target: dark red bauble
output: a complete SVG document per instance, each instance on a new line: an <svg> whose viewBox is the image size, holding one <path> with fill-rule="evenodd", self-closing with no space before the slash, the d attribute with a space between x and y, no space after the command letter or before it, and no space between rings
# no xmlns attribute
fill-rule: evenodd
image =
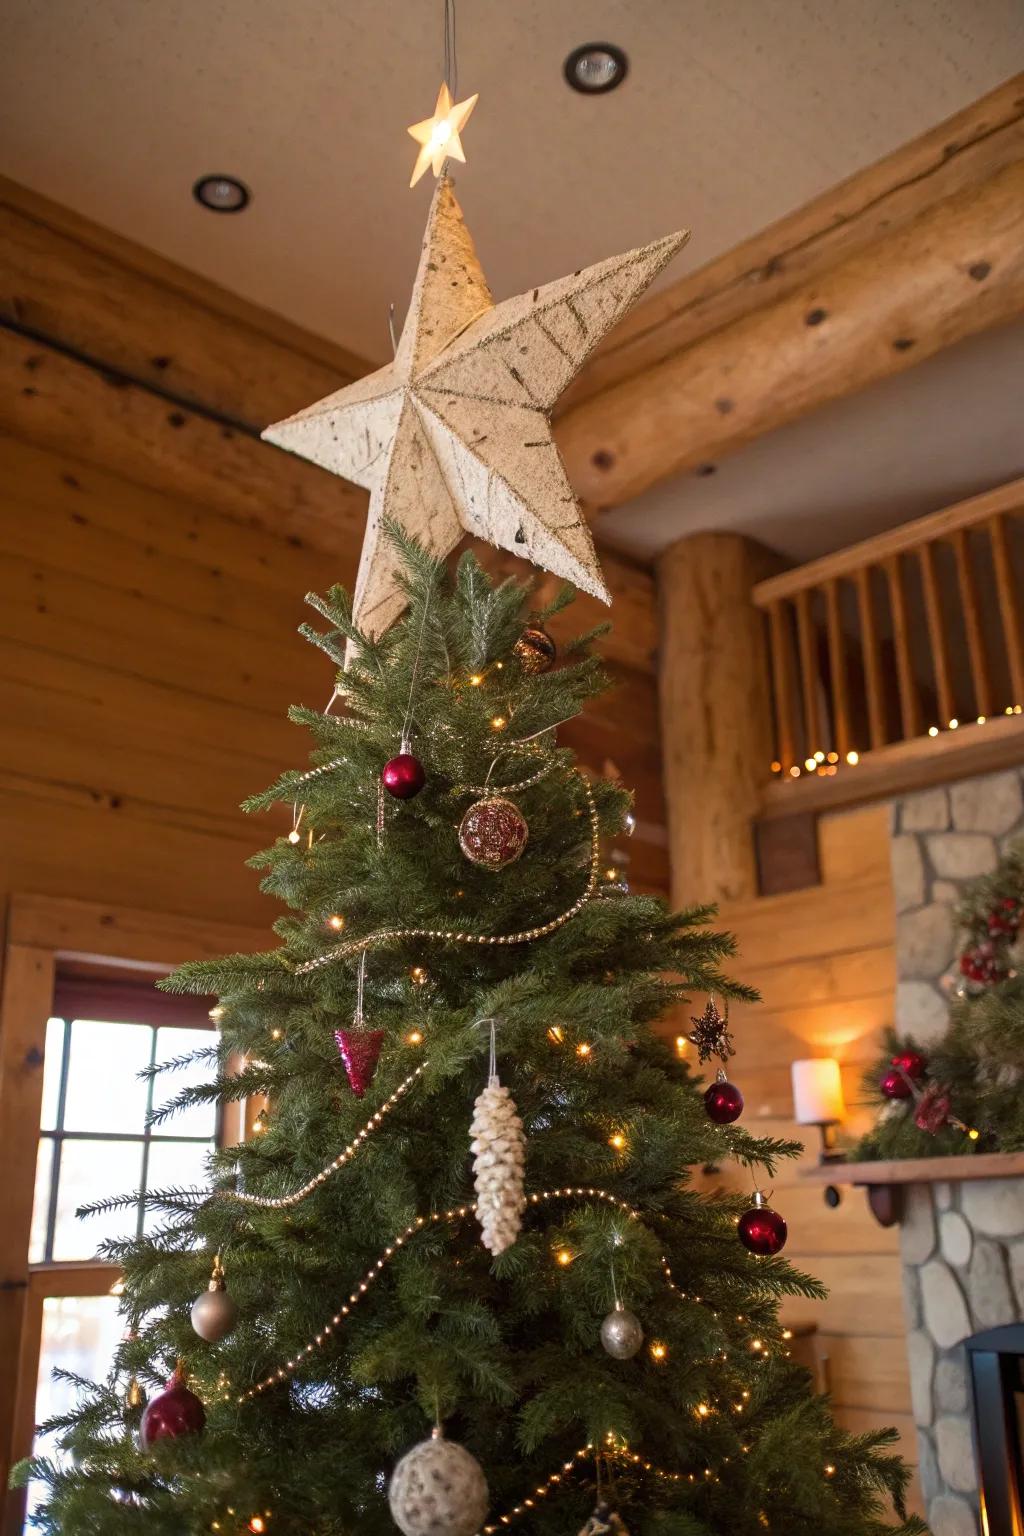
<svg viewBox="0 0 1024 1536"><path fill-rule="evenodd" d="M419 759L409 752L401 752L385 764L381 776L384 786L393 797L400 799L410 799L420 792L426 781L426 774L423 766Z"/></svg>
<svg viewBox="0 0 1024 1536"><path fill-rule="evenodd" d="M925 1057L919 1052L907 1049L894 1056L890 1061L893 1068L900 1069L913 1080L917 1081L925 1076L927 1071L927 1062Z"/></svg>
<svg viewBox="0 0 1024 1536"><path fill-rule="evenodd" d="M902 1072L894 1068L884 1073L879 1082L880 1090L885 1097L891 1100L906 1100L912 1096L912 1087Z"/></svg>
<svg viewBox="0 0 1024 1536"><path fill-rule="evenodd" d="M717 1125L725 1125L736 1121L742 1113L744 1106L744 1100L741 1091L731 1082L719 1079L710 1085L703 1096L708 1117Z"/></svg>
<svg viewBox="0 0 1024 1536"><path fill-rule="evenodd" d="M787 1241L788 1229L785 1219L777 1212L765 1205L756 1205L742 1215L739 1221L738 1229L740 1240L749 1252L760 1257L771 1257L780 1253Z"/></svg>
<svg viewBox="0 0 1024 1536"><path fill-rule="evenodd" d="M140 1428L140 1440L143 1448L148 1449L157 1441L165 1438L174 1439L184 1435L200 1433L204 1429L206 1416L202 1401L186 1387L184 1374L179 1366L164 1390L149 1401L142 1416Z"/></svg>

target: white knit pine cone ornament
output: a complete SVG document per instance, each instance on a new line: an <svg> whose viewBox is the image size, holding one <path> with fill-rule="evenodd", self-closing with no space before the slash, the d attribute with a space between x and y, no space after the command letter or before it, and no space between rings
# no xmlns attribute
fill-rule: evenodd
<svg viewBox="0 0 1024 1536"><path fill-rule="evenodd" d="M515 1242L522 1225L522 1214L526 1204L524 1189L525 1138L522 1123L508 1089L501 1085L497 1076L493 1075L475 1102L471 1131L478 1218L481 1226L483 1245L496 1257Z"/></svg>

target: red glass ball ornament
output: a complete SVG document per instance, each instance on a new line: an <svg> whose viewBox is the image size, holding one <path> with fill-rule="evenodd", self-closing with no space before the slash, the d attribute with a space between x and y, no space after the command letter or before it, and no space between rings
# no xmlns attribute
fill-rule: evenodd
<svg viewBox="0 0 1024 1536"><path fill-rule="evenodd" d="M163 1391L149 1401L142 1416L140 1434L141 1446L148 1450L157 1440L199 1433L204 1429L206 1416L202 1401L187 1388L183 1370L179 1365Z"/></svg>
<svg viewBox="0 0 1024 1536"><path fill-rule="evenodd" d="M410 752L403 751L387 762L382 771L381 777L384 786L393 797L404 800L414 797L423 787L426 781L426 773L420 760Z"/></svg>
<svg viewBox="0 0 1024 1536"><path fill-rule="evenodd" d="M743 1096L738 1087L722 1077L709 1086L704 1095L705 1108L710 1119L717 1125L731 1124L741 1116L744 1106Z"/></svg>
<svg viewBox="0 0 1024 1536"><path fill-rule="evenodd" d="M780 1253L787 1241L788 1229L785 1219L765 1203L764 1196L759 1193L755 1196L755 1204L741 1216L738 1226L740 1240L749 1252L760 1257L771 1257Z"/></svg>
<svg viewBox="0 0 1024 1536"><path fill-rule="evenodd" d="M884 1073L879 1082L880 1090L885 1097L891 1100L906 1100L912 1096L912 1088L903 1073L895 1068Z"/></svg>
<svg viewBox="0 0 1024 1536"><path fill-rule="evenodd" d="M907 1049L894 1056L891 1060L892 1067L902 1070L907 1076L916 1081L924 1077L927 1071L927 1062L925 1057L919 1052Z"/></svg>

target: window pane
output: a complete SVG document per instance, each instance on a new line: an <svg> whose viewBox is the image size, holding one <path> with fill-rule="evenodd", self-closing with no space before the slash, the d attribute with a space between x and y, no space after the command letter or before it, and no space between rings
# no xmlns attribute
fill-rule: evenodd
<svg viewBox="0 0 1024 1536"><path fill-rule="evenodd" d="M157 1063L166 1062L192 1051L216 1046L217 1036L214 1031L203 1028L160 1027L157 1032ZM153 1101L154 1109L175 1098L182 1089L198 1084L209 1083L217 1076L217 1063L200 1063L195 1065L162 1074L155 1079ZM202 1104L178 1112L170 1119L162 1123L159 1129L173 1135L214 1137L216 1128L217 1104Z"/></svg>
<svg viewBox="0 0 1024 1536"><path fill-rule="evenodd" d="M51 1130L56 1128L65 1026L64 1020L52 1017L48 1020L46 1032L40 1129Z"/></svg>
<svg viewBox="0 0 1024 1536"><path fill-rule="evenodd" d="M75 1219L76 1207L108 1196L133 1193L141 1183L142 1141L81 1141L69 1138L64 1141L60 1169L53 1256L56 1261L90 1258L95 1255L99 1243L105 1239L133 1236L137 1229L137 1208L119 1209L80 1220Z"/></svg>
<svg viewBox="0 0 1024 1536"><path fill-rule="evenodd" d="M125 1322L119 1317L117 1299L112 1296L44 1298L43 1325L35 1413L36 1424L72 1408L77 1400L77 1390L68 1383L54 1380L52 1373L57 1368L73 1371L91 1381L102 1381L110 1369L114 1352L123 1332ZM60 1456L54 1443L37 1436L34 1453L41 1455ZM43 1489L36 1483L28 1489L28 1511L30 1515L42 1501Z"/></svg>
<svg viewBox="0 0 1024 1536"><path fill-rule="evenodd" d="M64 1128L73 1131L121 1132L141 1134L145 1127L148 1084L136 1075L149 1064L152 1042L152 1029L148 1026L77 1019L73 1021Z"/></svg>
<svg viewBox="0 0 1024 1536"><path fill-rule="evenodd" d="M150 1148L147 1182L147 1190L154 1191L171 1188L190 1187L208 1188L209 1180L206 1166L212 1143L152 1141ZM164 1224L170 1218L166 1212L146 1210L143 1229L148 1232Z"/></svg>
<svg viewBox="0 0 1024 1536"><path fill-rule="evenodd" d="M54 1143L50 1138L42 1137L39 1144L35 1182L35 1188L29 1250L29 1264L42 1263L46 1256L46 1240L52 1173Z"/></svg>

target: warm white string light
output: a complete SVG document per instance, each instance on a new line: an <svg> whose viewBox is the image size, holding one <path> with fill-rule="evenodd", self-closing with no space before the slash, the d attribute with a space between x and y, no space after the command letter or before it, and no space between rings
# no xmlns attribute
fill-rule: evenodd
<svg viewBox="0 0 1024 1536"><path fill-rule="evenodd" d="M579 1469L578 1464L592 1456L595 1449L591 1442L579 1449L542 1483L536 1486L532 1495L523 1498L519 1503L497 1518L497 1522L483 1526L476 1536L495 1536L500 1530L536 1507L536 1501L556 1490L566 1477ZM688 1480L692 1483L697 1481L695 1474L672 1473L658 1468L638 1454L617 1450L611 1453L604 1452L605 1457L618 1457L654 1476L664 1481L675 1483ZM713 1478L710 1469L706 1469L705 1478Z"/></svg>
<svg viewBox="0 0 1024 1536"><path fill-rule="evenodd" d="M423 1072L428 1064L426 1060L406 1077L367 1122L343 1151L301 1187L287 1196L269 1197L229 1190L216 1191L220 1197L230 1199L252 1206L268 1209L289 1208L299 1203L351 1160Z"/></svg>

